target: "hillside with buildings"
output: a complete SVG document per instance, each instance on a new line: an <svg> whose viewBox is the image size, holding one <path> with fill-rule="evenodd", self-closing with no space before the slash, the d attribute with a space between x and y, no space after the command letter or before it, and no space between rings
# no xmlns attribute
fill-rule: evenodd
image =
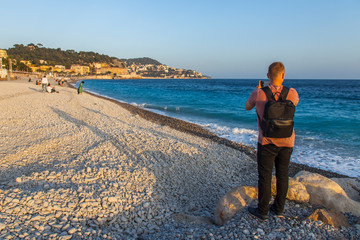
<svg viewBox="0 0 360 240"><path fill-rule="evenodd" d="M147 78L205 78L202 74L193 70L179 69L162 64L156 60L149 58L120 59L106 55L93 52L85 52L83 51L77 52L73 50L63 50L60 48L55 49L43 47L43 45L30 43L26 46L22 44L15 44L12 48L0 50L1 69L5 69L10 71L29 72L43 74L50 74L56 76L82 76L86 78Z"/></svg>

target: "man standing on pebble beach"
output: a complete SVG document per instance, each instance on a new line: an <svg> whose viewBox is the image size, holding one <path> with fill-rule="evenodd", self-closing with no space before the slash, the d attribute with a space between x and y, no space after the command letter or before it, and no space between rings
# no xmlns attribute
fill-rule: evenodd
<svg viewBox="0 0 360 240"><path fill-rule="evenodd" d="M46 75L44 75L41 81L42 89L43 92L46 92L46 88L48 84L48 79L47 81Z"/></svg>
<svg viewBox="0 0 360 240"><path fill-rule="evenodd" d="M250 110L256 107L256 111L258 118L258 124L259 130L257 156L258 170L258 208L249 207L249 212L253 215L262 220L268 219L268 213L269 209L275 215L281 216L284 210L285 202L288 189L288 169L291 155L293 150L295 139L295 134L294 130L290 131L290 137L280 138L265 137L261 127L261 124L264 116L265 106L269 100L264 88L262 90L259 85L251 94L245 106L245 110ZM282 84L284 80L285 72L284 65L280 62L274 62L269 67L267 76L269 80L269 88L275 101L278 101L283 95L283 88ZM273 204L269 207L269 203L271 196L271 187L272 171L275 163L275 169L277 193ZM291 101L294 106L298 105L299 99L298 94L295 89L290 88L285 99Z"/></svg>

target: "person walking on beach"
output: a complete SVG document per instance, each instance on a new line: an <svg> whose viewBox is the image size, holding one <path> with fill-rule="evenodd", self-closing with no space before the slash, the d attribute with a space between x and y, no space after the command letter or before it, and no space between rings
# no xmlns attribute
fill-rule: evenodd
<svg viewBox="0 0 360 240"><path fill-rule="evenodd" d="M83 87L84 81L82 81L79 86L78 89L78 94L82 94L83 90Z"/></svg>
<svg viewBox="0 0 360 240"><path fill-rule="evenodd" d="M46 75L44 75L41 81L42 89L43 92L46 92L46 88L48 84L48 78L47 80Z"/></svg>
<svg viewBox="0 0 360 240"><path fill-rule="evenodd" d="M245 105L245 110L252 110L255 106L258 119L258 125L259 129L257 155L258 175L258 208L250 207L248 209L251 214L262 220L267 220L269 208L274 215L282 216L284 209L286 197L288 189L288 169L291 155L293 150L295 139L295 133L293 129L293 122L291 116L291 120L273 120L269 125L270 119L269 115L271 103L282 102L285 112L292 110L292 117L295 111L295 107L299 101L298 93L295 89L286 87L282 85L285 74L285 66L280 62L274 62L269 66L267 76L270 81L268 87L261 88L258 86L251 94ZM271 198L271 187L272 171L275 163L276 186L277 192L273 204L269 206L269 202ZM286 124L286 130L283 128Z"/></svg>

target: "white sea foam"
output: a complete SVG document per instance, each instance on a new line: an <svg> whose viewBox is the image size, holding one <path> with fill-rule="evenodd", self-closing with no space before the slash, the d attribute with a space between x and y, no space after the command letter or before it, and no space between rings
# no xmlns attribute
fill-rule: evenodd
<svg viewBox="0 0 360 240"><path fill-rule="evenodd" d="M292 155L292 161L306 165L346 175L351 177L355 177L360 178L360 158L349 157L345 157L334 154L329 152L325 150L310 148L306 146L299 146L295 145L294 152Z"/></svg>
<svg viewBox="0 0 360 240"><path fill-rule="evenodd" d="M225 126L221 126L217 124L210 123L206 123L204 124L200 124L200 125L214 133L220 137L222 137L230 140L236 142L255 147L257 143L257 131L249 129L241 128L232 128Z"/></svg>
<svg viewBox="0 0 360 240"><path fill-rule="evenodd" d="M315 143L311 144L310 145L308 141L307 144L300 145L296 143L292 157L292 161L298 163L321 169L330 171L335 172L346 175L350 177L355 177L360 178L360 158L348 157L339 156L324 149L320 149L316 148ZM257 146L257 138L258 134L257 130L253 130L244 128L230 128L225 126L221 126L217 124L205 123L200 124L200 125L221 137L256 148ZM305 140L315 141L316 137L306 137ZM301 138L301 135L296 137Z"/></svg>

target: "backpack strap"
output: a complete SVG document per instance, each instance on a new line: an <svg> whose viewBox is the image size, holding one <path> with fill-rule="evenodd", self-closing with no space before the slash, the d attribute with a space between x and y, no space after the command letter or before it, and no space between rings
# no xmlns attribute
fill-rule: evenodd
<svg viewBox="0 0 360 240"><path fill-rule="evenodd" d="M279 100L280 99L282 99L282 101L285 101L286 99L290 89L287 87L283 86L283 88L280 94Z"/></svg>
<svg viewBox="0 0 360 240"><path fill-rule="evenodd" d="M263 90L268 99L271 100L276 101L274 96L271 90L268 86L264 87L260 89Z"/></svg>
<svg viewBox="0 0 360 240"><path fill-rule="evenodd" d="M263 90L269 100L271 100L276 101L274 96L271 90L268 86L264 87L260 89ZM287 87L283 86L283 88L280 94L279 99L280 100L284 100L282 101L286 100L288 94L290 89Z"/></svg>

